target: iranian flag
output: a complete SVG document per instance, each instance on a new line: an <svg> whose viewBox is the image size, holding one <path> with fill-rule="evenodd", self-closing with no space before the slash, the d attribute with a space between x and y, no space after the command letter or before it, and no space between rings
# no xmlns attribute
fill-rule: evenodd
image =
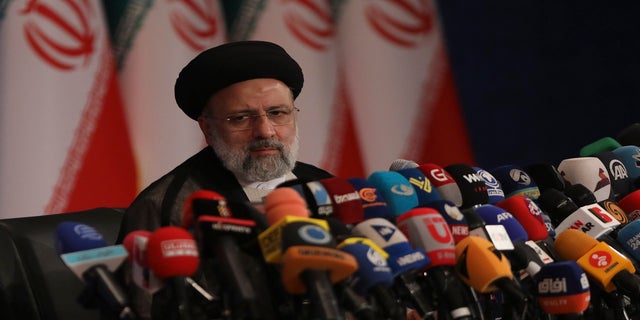
<svg viewBox="0 0 640 320"><path fill-rule="evenodd" d="M196 121L189 118L178 108L174 96L174 85L180 70L201 51L226 42L226 30L220 4L217 0L126 0L105 0L118 66L120 85L131 131L133 148L140 178L138 188L143 188L191 156L205 146L205 141Z"/></svg>
<svg viewBox="0 0 640 320"><path fill-rule="evenodd" d="M366 169L371 170L386 170L395 159L402 158L421 163L430 162L443 165L459 162L473 164L471 149L453 81L435 3L430 0L348 0L343 6L337 24L338 28L337 35L341 61L347 76L346 87L351 98L354 117L361 142Z"/></svg>
<svg viewBox="0 0 640 320"><path fill-rule="evenodd" d="M115 75L115 69L102 4L97 0L33 0L1 2L0 8L0 104L0 217L5 218L74 211L102 206L123 207L128 205L136 193L136 174L129 136Z"/></svg>
<svg viewBox="0 0 640 320"><path fill-rule="evenodd" d="M335 8L330 6L330 1L257 1L247 0L234 3L239 7L238 13L232 20L229 36L230 40L264 40L274 42L281 46L301 65L305 81L303 89L296 101L296 106L301 110L298 115L298 130L301 143L299 160L320 166L338 176L346 177L359 177L365 175L360 148L361 139L357 136L350 97L345 82L346 78L338 58L338 48L336 40Z"/></svg>

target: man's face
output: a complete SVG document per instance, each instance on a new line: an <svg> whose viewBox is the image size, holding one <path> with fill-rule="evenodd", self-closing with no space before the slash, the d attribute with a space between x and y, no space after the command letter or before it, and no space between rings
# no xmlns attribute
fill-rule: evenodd
<svg viewBox="0 0 640 320"><path fill-rule="evenodd" d="M214 150L226 168L247 181L266 181L279 177L292 170L296 160L299 146L293 99L290 89L281 81L273 79L254 79L234 84L214 94L205 107L202 115L198 120L199 124L207 142Z"/></svg>

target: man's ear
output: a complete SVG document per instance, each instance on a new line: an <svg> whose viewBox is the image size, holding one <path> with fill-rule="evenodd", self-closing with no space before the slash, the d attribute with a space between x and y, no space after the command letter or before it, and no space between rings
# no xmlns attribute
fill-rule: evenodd
<svg viewBox="0 0 640 320"><path fill-rule="evenodd" d="M202 117L198 117L197 121L203 135L208 145L209 144L210 144L211 125L209 121L204 117L200 116Z"/></svg>

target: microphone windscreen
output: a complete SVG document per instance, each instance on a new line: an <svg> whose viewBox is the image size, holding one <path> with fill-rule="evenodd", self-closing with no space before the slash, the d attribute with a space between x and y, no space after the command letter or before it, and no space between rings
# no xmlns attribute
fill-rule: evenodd
<svg viewBox="0 0 640 320"><path fill-rule="evenodd" d="M332 201L330 196L328 192L321 182L317 181L311 181L306 183L307 201L308 202L312 212L312 216L319 217L325 217L334 215L334 210Z"/></svg>
<svg viewBox="0 0 640 320"><path fill-rule="evenodd" d="M476 236L469 236L457 244L455 248L456 258L456 264L455 268L457 273L466 284L481 293L489 293L498 290L495 284L496 280L503 278L513 279L513 275L511 270L511 266L505 255L495 248L489 240Z"/></svg>
<svg viewBox="0 0 640 320"><path fill-rule="evenodd" d="M523 195L535 201L540 195L540 191L536 183L522 167L514 165L503 165L489 170L501 184L505 194L505 197L509 197L515 195Z"/></svg>
<svg viewBox="0 0 640 320"><path fill-rule="evenodd" d="M575 314L582 314L589 306L591 298L589 281L585 272L575 261L561 261L544 265L535 277L535 293L539 305L545 312L552 315Z"/></svg>
<svg viewBox="0 0 640 320"><path fill-rule="evenodd" d="M640 217L640 190L635 190L637 191L632 192L624 197L618 201L618 205L624 210L627 215L629 221L634 221Z"/></svg>
<svg viewBox="0 0 640 320"><path fill-rule="evenodd" d="M591 204L597 203L595 196L589 189L582 184L578 183L579 184L574 184L566 187L564 191L565 194L572 199L573 202L578 206L583 206Z"/></svg>
<svg viewBox="0 0 640 320"><path fill-rule="evenodd" d="M189 195L185 200L182 211L181 224L182 228L189 228L193 226L193 223L199 215L211 215L227 217L232 215L227 209L225 197L216 192L208 190L198 190Z"/></svg>
<svg viewBox="0 0 640 320"><path fill-rule="evenodd" d="M361 200L364 214L363 220L374 218L384 218L392 221L396 218L391 212L384 198L375 186L365 179L360 177L353 177L346 180L357 190Z"/></svg>
<svg viewBox="0 0 640 320"><path fill-rule="evenodd" d="M138 237L148 238L151 234L151 232L147 230L134 230L126 235L122 242L122 244L125 248L128 254L127 258L129 262L132 262L134 257L133 257L135 242L135 238Z"/></svg>
<svg viewBox="0 0 640 320"><path fill-rule="evenodd" d="M291 188L287 187L280 188L276 188L264 197L264 207L267 220L270 226L274 224L282 219L286 216L309 217L309 214L306 202L298 192Z"/></svg>
<svg viewBox="0 0 640 320"><path fill-rule="evenodd" d="M617 240L622 244L625 251L632 255L637 261L640 261L640 220L636 220L629 223L619 230L618 229Z"/></svg>
<svg viewBox="0 0 640 320"><path fill-rule="evenodd" d="M183 228L172 226L167 226L155 230L149 237L147 244L147 261L150 268L158 278L164 279L179 276L191 277L197 271L200 261L196 242L190 233Z"/></svg>
<svg viewBox="0 0 640 320"><path fill-rule="evenodd" d="M512 214L520 223L528 235L529 239L535 241L547 239L549 236L549 232L545 224L542 211L533 200L521 195L516 195L507 198L504 200L496 204L496 206L501 208Z"/></svg>
<svg viewBox="0 0 640 320"><path fill-rule="evenodd" d="M595 246L598 244L598 241L594 238L585 233L575 229L568 229L561 232L555 238L554 246L559 255L565 260L577 261L585 254Z"/></svg>
<svg viewBox="0 0 640 320"><path fill-rule="evenodd" d="M408 168L416 168L420 166L415 162L410 160L402 159L395 159L391 164L389 168L389 171L395 171Z"/></svg>
<svg viewBox="0 0 640 320"><path fill-rule="evenodd" d="M108 245L102 234L92 227L83 223L68 221L57 225L56 230L55 247L58 254L62 254L93 249L104 247Z"/></svg>
<svg viewBox="0 0 640 320"><path fill-rule="evenodd" d="M604 137L591 143L584 146L580 149L579 154L582 157L590 156L594 156L602 152L611 151L621 146L621 144L617 141L611 137Z"/></svg>
<svg viewBox="0 0 640 320"><path fill-rule="evenodd" d="M446 200L438 200L428 204L427 206L434 209L444 218L450 229L455 243L457 243L461 240L469 235L469 227L464 215L457 206L454 205L453 202Z"/></svg>
<svg viewBox="0 0 640 320"><path fill-rule="evenodd" d="M476 172L473 168L465 164L453 164L443 168L451 175L451 177L455 180L456 184L459 188L462 195L462 202L461 209L465 209L477 205L488 204L488 198L487 187L484 181Z"/></svg>
<svg viewBox="0 0 640 320"><path fill-rule="evenodd" d="M629 178L628 171L624 163L620 160L616 154L611 151L605 151L595 155L604 165L607 170L611 183L611 192L608 198L612 200L616 201L631 192L632 182Z"/></svg>
<svg viewBox="0 0 640 320"><path fill-rule="evenodd" d="M629 176L629 180L633 182L640 178L640 147L635 145L625 145L627 146L622 146L612 151L623 164L626 168Z"/></svg>
<svg viewBox="0 0 640 320"><path fill-rule="evenodd" d="M416 193L417 198L419 206L423 206L429 202L437 200L441 198L436 189L425 175L421 171L416 168L406 168L394 171L399 173L406 178L413 187Z"/></svg>
<svg viewBox="0 0 640 320"><path fill-rule="evenodd" d="M503 225L508 233L511 242L523 241L527 241L529 237L522 225L512 214L499 207L494 205L487 204L475 208L476 212L480 215L487 225Z"/></svg>
<svg viewBox="0 0 640 320"><path fill-rule="evenodd" d="M426 163L419 166L418 169L423 172L428 179L432 182L442 199L444 199L452 202L459 207L463 204L463 200L461 191L453 177L442 167L433 163Z"/></svg>
<svg viewBox="0 0 640 320"><path fill-rule="evenodd" d="M386 251L389 255L388 262L395 276L409 270L418 270L423 268L429 264L430 260L423 251L414 249L408 241L407 237L388 220L381 218L372 218L364 221L354 226L352 230L353 235L367 238Z"/></svg>
<svg viewBox="0 0 640 320"><path fill-rule="evenodd" d="M622 145L631 145L640 146L640 123L634 123L620 131L616 137L616 140Z"/></svg>
<svg viewBox="0 0 640 320"><path fill-rule="evenodd" d="M556 189L561 191L565 189L565 184L564 180L555 166L551 164L545 163L534 163L523 166L523 168L536 183L538 187L540 192L550 188Z"/></svg>
<svg viewBox="0 0 640 320"><path fill-rule="evenodd" d="M455 265L455 243L449 227L445 220L436 209L425 207L419 207L411 209L397 218L397 226L407 237L413 247L421 249L427 254L431 261L430 267L445 265L451 266Z"/></svg>
<svg viewBox="0 0 640 320"><path fill-rule="evenodd" d="M391 212L394 216L398 216L412 208L416 207L418 204L418 198L413 187L406 178L399 173L392 171L377 171L372 173L367 177L367 181L374 185L384 198Z"/></svg>
<svg viewBox="0 0 640 320"><path fill-rule="evenodd" d="M597 157L579 157L577 158L570 158L562 160L558 166L558 170L564 179L567 187L574 184L581 184L588 188L595 196L597 201L608 199L611 193L611 183L607 168L604 165Z"/></svg>
<svg viewBox="0 0 640 320"><path fill-rule="evenodd" d="M488 200L488 204L494 204L499 202L505 199L505 194L499 181L489 172L481 168L477 167L472 167L476 172L484 181L487 188Z"/></svg>
<svg viewBox="0 0 640 320"><path fill-rule="evenodd" d="M364 210L362 205L362 201L358 192L347 180L339 177L333 177L320 180L320 181L325 188L332 200L333 206L333 215L339 220L346 224L353 224L364 220Z"/></svg>
<svg viewBox="0 0 640 320"><path fill-rule="evenodd" d="M579 208L573 201L573 200L561 191L556 189L548 189L543 192L538 200L541 209L550 217L554 224L556 226Z"/></svg>
<svg viewBox="0 0 640 320"><path fill-rule="evenodd" d="M369 294L369 290L375 286L390 287L394 282L392 273L386 259L374 248L361 242L357 242L339 246L341 250L351 254L356 260L358 264L358 268L355 272L351 284L356 293L363 295Z"/></svg>

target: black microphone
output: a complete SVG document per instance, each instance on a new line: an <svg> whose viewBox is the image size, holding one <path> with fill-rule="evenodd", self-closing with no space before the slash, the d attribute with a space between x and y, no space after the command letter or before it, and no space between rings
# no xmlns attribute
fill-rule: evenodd
<svg viewBox="0 0 640 320"><path fill-rule="evenodd" d="M203 258L210 259L213 274L220 283L221 294L231 316L235 318L271 319L276 316L270 287L266 278L262 259L256 259L256 256L261 258L257 245L256 222L252 220L232 217L225 198L217 194L212 193L191 198L191 206L185 203L185 207L191 207L191 212L184 210L183 222L189 220L184 217L189 215L194 216L195 236ZM225 216L217 216L218 212ZM256 246L247 246L251 244Z"/></svg>

